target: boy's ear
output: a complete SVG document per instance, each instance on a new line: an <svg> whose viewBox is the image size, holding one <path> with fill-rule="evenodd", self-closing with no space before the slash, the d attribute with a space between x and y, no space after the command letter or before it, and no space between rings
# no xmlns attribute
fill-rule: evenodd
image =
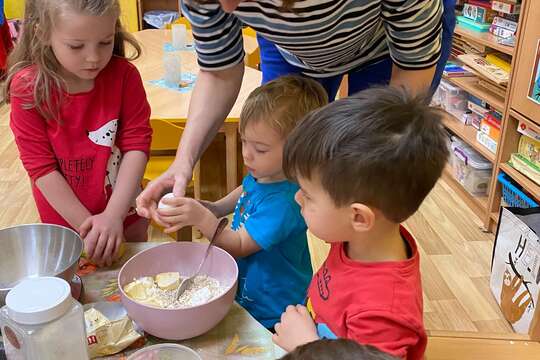
<svg viewBox="0 0 540 360"><path fill-rule="evenodd" d="M374 225L375 221L375 214L371 208L363 204L359 203L354 203L350 205L351 213L351 225L354 230L358 232L366 232L372 229Z"/></svg>

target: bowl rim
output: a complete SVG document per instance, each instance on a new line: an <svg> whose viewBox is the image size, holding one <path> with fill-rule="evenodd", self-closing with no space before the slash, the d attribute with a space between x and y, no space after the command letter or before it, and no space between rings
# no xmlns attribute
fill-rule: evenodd
<svg viewBox="0 0 540 360"><path fill-rule="evenodd" d="M68 230L68 231L73 233L79 239L81 244L81 248L80 253L74 263L65 267L58 271L56 275L48 275L51 276L57 276L70 268L79 261L84 249L84 242L78 233L72 229L68 227L61 225L49 223L27 223L23 224L19 224L2 228L1 227L0 232L21 227L37 226L41 227L44 226L60 228L64 230ZM4 287L0 286L0 292L4 291L8 291L14 288L17 284L10 287Z"/></svg>
<svg viewBox="0 0 540 360"><path fill-rule="evenodd" d="M134 354L129 355L128 359L131 359L137 355L140 355L147 351L155 350L156 349L160 347L164 347L164 346L176 348L177 350L181 349L185 351L187 350L193 354L197 356L198 359L202 359L198 352L191 348L185 345L174 343L158 343L160 344L155 344L145 347L142 348L133 353Z"/></svg>
<svg viewBox="0 0 540 360"><path fill-rule="evenodd" d="M233 262L235 266L236 272L236 278L228 288L220 295L209 301L202 304L191 306L173 309L154 306L141 303L135 300L130 297L124 292L123 288L120 283L120 277L124 270L127 265L137 257L149 251L165 245L171 246L175 246L178 244L189 244L187 243L207 245L203 243L187 242L180 242L167 242L148 249L143 250L132 257L122 266L118 274L117 279L117 284L119 289L122 296L131 301L139 305L149 308L158 310L169 311L187 310L194 309L210 304L220 299L228 293L233 288L237 285L239 272L238 265L236 261L233 256L223 249L214 245L212 247L226 254Z"/></svg>

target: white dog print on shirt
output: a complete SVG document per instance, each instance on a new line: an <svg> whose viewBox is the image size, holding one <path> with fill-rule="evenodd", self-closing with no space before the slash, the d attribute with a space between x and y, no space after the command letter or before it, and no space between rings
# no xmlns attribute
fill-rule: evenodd
<svg viewBox="0 0 540 360"><path fill-rule="evenodd" d="M115 119L108 122L95 131L90 131L88 134L89 139L95 144L111 148L111 152L107 166L107 174L104 186L107 193L115 186L119 167L121 162L122 156L120 149L115 145L115 141L118 127L118 119Z"/></svg>

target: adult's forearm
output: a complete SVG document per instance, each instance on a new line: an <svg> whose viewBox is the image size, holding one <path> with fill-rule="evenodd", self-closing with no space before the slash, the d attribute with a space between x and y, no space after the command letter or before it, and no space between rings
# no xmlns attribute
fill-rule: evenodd
<svg viewBox="0 0 540 360"><path fill-rule="evenodd" d="M395 86L403 86L413 93L416 94L420 94L427 93L432 82L435 71L435 66L427 69L419 70L408 70L402 69L395 65L393 65L392 74L391 78L390 85Z"/></svg>
<svg viewBox="0 0 540 360"><path fill-rule="evenodd" d="M181 140L179 146L174 166L183 170L191 172L194 166L213 139L232 108L237 98L242 82L244 70L244 64L240 63L232 68L224 70L212 72L208 71L200 71L198 77L191 99L188 114L188 121Z"/></svg>
<svg viewBox="0 0 540 360"><path fill-rule="evenodd" d="M217 212L216 217L222 217L226 216L230 214L234 211L236 205L243 191L243 187L239 186L234 190L230 193L221 199L215 202L214 205Z"/></svg>
<svg viewBox="0 0 540 360"><path fill-rule="evenodd" d="M114 190L105 210L114 216L125 217L131 207L133 206L135 198L140 190L140 185L147 161L146 153L139 151L129 151L125 153L120 166L116 183Z"/></svg>

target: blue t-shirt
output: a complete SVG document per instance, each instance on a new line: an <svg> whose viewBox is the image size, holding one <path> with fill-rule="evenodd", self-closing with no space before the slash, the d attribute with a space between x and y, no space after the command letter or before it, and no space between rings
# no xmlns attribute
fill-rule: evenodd
<svg viewBox="0 0 540 360"><path fill-rule="evenodd" d="M235 209L232 225L232 229L236 231L243 225L251 238L263 249L247 257L237 260L239 271L239 281L236 301L264 326L270 328L278 322L287 305L303 303L306 295L306 291L312 277L312 270L306 236L307 227L294 197L299 188L296 184L286 181L271 183L259 183L249 174L243 181L243 191Z"/></svg>

